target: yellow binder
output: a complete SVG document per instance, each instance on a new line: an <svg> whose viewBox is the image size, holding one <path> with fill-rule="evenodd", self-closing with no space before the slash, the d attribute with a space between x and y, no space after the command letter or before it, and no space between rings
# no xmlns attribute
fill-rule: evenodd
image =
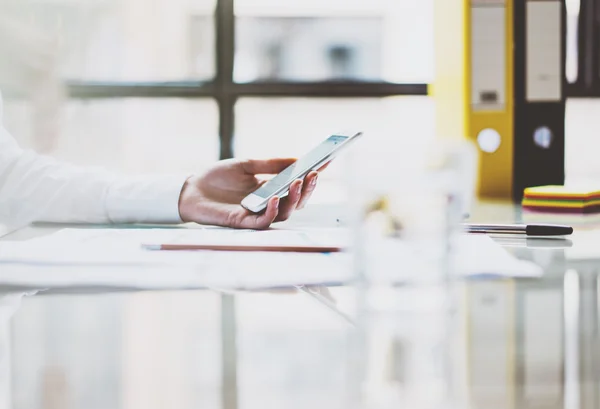
<svg viewBox="0 0 600 409"><path fill-rule="evenodd" d="M513 23L513 0L435 0L435 80L429 92L436 102L436 133L438 137L471 139L479 148L479 161L477 191L479 197L511 199L513 186Z"/></svg>

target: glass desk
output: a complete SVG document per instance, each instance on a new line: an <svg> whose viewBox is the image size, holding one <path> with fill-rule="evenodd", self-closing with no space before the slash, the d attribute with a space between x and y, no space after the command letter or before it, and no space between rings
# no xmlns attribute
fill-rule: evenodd
<svg viewBox="0 0 600 409"><path fill-rule="evenodd" d="M208 290L146 291L113 288L27 289L14 288L0 284L0 409L72 408L76 409L233 408L340 408L344 405L349 334L352 327L353 288L347 287L299 289L253 292L224 292ZM588 224L567 241L544 247L534 241L504 242L518 258L531 260L544 267L545 276L535 279L464 280L467 358L469 394L473 408L600 408L599 338L600 314L599 246L600 230ZM512 205L480 205L473 214L474 221L502 222L518 220L522 217ZM31 227L13 234L12 238L26 238L53 231L48 227Z"/></svg>

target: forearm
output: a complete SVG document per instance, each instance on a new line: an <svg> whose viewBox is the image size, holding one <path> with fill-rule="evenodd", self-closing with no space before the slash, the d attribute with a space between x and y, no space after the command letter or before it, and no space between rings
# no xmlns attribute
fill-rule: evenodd
<svg viewBox="0 0 600 409"><path fill-rule="evenodd" d="M9 225L20 226L33 222L98 223L131 223L135 222L160 223L176 223L181 222L178 207L178 200L185 178L166 176L122 177L100 169L73 166L30 152L21 150L5 138L4 143L0 142L0 220Z"/></svg>

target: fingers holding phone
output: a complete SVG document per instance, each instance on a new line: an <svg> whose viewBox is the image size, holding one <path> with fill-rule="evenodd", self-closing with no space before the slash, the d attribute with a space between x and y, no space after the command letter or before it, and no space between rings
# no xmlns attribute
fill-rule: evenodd
<svg viewBox="0 0 600 409"><path fill-rule="evenodd" d="M308 174L303 183L301 196L298 204L296 209L302 209L306 206L316 187L318 179L318 172L322 171L328 164L323 167L318 170L320 171L313 171Z"/></svg>
<svg viewBox="0 0 600 409"><path fill-rule="evenodd" d="M312 171L302 180L295 180L290 186L288 195L281 202L279 213L275 221L285 221L291 216L294 211L304 208L310 199L317 185L318 172Z"/></svg>
<svg viewBox="0 0 600 409"><path fill-rule="evenodd" d="M297 207L301 199L303 187L303 180L296 180L290 185L287 197L283 198L281 201L279 212L276 221L284 221L288 219Z"/></svg>
<svg viewBox="0 0 600 409"><path fill-rule="evenodd" d="M318 172L326 168L334 157L341 149L360 136L361 132L342 135L332 135L308 153L284 169L273 178L261 186L242 200L241 205L251 212L256 213L263 211L270 198L276 196L283 198L287 192L285 212L280 211L282 220L289 217L288 210L305 206L308 199L314 190Z"/></svg>

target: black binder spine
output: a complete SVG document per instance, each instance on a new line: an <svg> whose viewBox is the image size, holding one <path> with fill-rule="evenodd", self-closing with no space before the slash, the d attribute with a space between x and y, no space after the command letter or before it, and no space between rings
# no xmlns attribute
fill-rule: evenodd
<svg viewBox="0 0 600 409"><path fill-rule="evenodd" d="M546 185L563 185L565 178L565 113L566 101L565 97L566 7L564 0L515 0L513 12L514 16L514 166L513 192L515 201L520 202L523 196L523 190L527 187ZM540 30L540 19L556 17L559 12L560 28L555 21L548 21L548 29L554 28L560 31L559 47L560 57L558 61L560 77L553 79L544 78L545 72L532 73L533 68L541 64L531 60L539 55L543 60L546 50L538 52L527 47L549 47L548 43L537 43L527 37L538 38L527 30ZM559 82L559 91L545 98L543 84L546 80ZM540 91L529 91L535 85ZM527 83L533 79L538 82L532 85ZM558 33L548 32L549 37ZM540 13L534 17L531 13Z"/></svg>

